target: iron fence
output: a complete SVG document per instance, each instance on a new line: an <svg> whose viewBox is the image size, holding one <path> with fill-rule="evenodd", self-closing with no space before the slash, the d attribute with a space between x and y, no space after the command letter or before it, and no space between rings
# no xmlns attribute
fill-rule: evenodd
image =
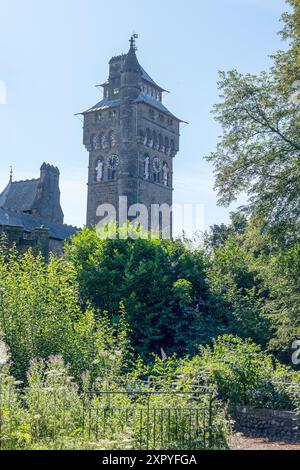
<svg viewBox="0 0 300 470"><path fill-rule="evenodd" d="M193 392L157 391L115 391L107 390L95 393L83 393L72 400L64 394L64 390L41 390L28 396L21 396L21 417L6 399L5 410L0 399L0 448L11 449L21 447L20 441L23 433L27 433L28 447L35 447L42 443L51 448L63 449L68 448L121 449L156 450L189 450L227 448L225 422L220 416L216 396L197 389Z"/></svg>

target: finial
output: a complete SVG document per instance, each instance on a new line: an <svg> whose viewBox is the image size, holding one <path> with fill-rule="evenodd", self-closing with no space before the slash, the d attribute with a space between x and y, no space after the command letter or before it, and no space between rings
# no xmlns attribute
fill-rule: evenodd
<svg viewBox="0 0 300 470"><path fill-rule="evenodd" d="M10 167L10 182L12 182L13 176L13 169L11 165Z"/></svg>
<svg viewBox="0 0 300 470"><path fill-rule="evenodd" d="M134 33L133 34L130 39L130 44L131 50L132 48L135 52L137 50L136 43L136 39L138 39L138 34Z"/></svg>

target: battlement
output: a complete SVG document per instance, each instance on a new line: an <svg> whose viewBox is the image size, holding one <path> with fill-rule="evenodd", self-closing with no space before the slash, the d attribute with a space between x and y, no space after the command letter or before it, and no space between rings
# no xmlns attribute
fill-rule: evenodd
<svg viewBox="0 0 300 470"><path fill-rule="evenodd" d="M49 172L54 173L58 175L60 174L58 167L50 164L48 164L44 162L41 167L40 170L44 172Z"/></svg>

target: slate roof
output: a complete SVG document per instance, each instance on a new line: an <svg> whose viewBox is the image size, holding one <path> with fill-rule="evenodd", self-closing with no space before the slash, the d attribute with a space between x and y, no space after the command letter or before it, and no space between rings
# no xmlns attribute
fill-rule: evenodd
<svg viewBox="0 0 300 470"><path fill-rule="evenodd" d="M173 118L181 122L184 122L175 116L159 101L150 96L143 92L141 92L139 96L135 101L136 103L143 102L151 106ZM81 114L87 114L93 112L100 111L117 107L121 104L121 99L111 100L105 98L91 108ZM1 202L0 205L1 208Z"/></svg>
<svg viewBox="0 0 300 470"><path fill-rule="evenodd" d="M142 78L146 81L153 85L161 91L168 91L158 85L149 75L140 64L140 68L142 73Z"/></svg>
<svg viewBox="0 0 300 470"><path fill-rule="evenodd" d="M104 110L120 106L121 102L121 100L119 99L114 100L110 100L106 98L105 98L91 108L81 114L86 114L91 112Z"/></svg>
<svg viewBox="0 0 300 470"><path fill-rule="evenodd" d="M15 227L22 227L25 232L32 232L35 228L39 228L42 226L48 229L50 238L55 239L61 241L70 239L73 234L74 236L79 229L78 228L63 224L59 224L51 222L48 220L41 217L27 214L20 213L0 208L0 226L5 225Z"/></svg>
<svg viewBox="0 0 300 470"><path fill-rule="evenodd" d="M162 103L154 98L143 92L141 92L139 96L135 101L138 102L143 102L151 106L164 113L177 120L178 121L183 122L178 118L171 113Z"/></svg>
<svg viewBox="0 0 300 470"><path fill-rule="evenodd" d="M130 49L127 55L126 55L124 63L122 69L123 72L130 71L134 71L140 73L142 76L142 72L141 67L137 59L135 51L135 49L132 44L130 48Z"/></svg>
<svg viewBox="0 0 300 470"><path fill-rule="evenodd" d="M8 186L4 190L0 195L0 207L7 209L16 210L20 212L26 211L30 211L33 207L37 194L38 186L40 182L40 179L32 179L32 180L13 182L9 182Z"/></svg>
<svg viewBox="0 0 300 470"><path fill-rule="evenodd" d="M156 83L139 63L134 50L130 49L129 53L120 55L115 57L111 59L110 63L115 60L121 59L124 60L124 71L126 68L130 69L134 69L140 72L143 80L149 83L161 91L167 91ZM100 111L120 106L122 100L118 99L114 100L109 100L108 98L104 98L94 106L80 114L86 114L91 112ZM145 99L141 99L138 101L143 101L148 103L152 105L176 119L178 119L170 113L161 103L156 103L156 100L150 103L151 98L147 96L147 102ZM107 81L99 86L106 86L109 82Z"/></svg>

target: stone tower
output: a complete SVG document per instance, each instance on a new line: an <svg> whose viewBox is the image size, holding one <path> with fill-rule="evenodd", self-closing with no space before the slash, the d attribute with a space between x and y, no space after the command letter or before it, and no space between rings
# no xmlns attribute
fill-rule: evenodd
<svg viewBox="0 0 300 470"><path fill-rule="evenodd" d="M127 219L133 219L140 214L142 205L147 208L149 228L151 221L151 208L155 205L172 205L173 181L173 159L179 149L179 135L180 119L176 118L162 103L162 95L166 91L154 82L141 66L136 58L135 35L130 39L130 48L128 53L111 59L109 63L109 79L101 85L103 89L103 99L92 108L84 112L84 144L89 153L88 196L87 209L87 225L92 226L98 223L105 214L97 209L104 204L111 204L116 210L117 220L121 225ZM124 215L123 201L121 210L120 200L125 201L127 197L127 207L133 206L130 212Z"/></svg>

